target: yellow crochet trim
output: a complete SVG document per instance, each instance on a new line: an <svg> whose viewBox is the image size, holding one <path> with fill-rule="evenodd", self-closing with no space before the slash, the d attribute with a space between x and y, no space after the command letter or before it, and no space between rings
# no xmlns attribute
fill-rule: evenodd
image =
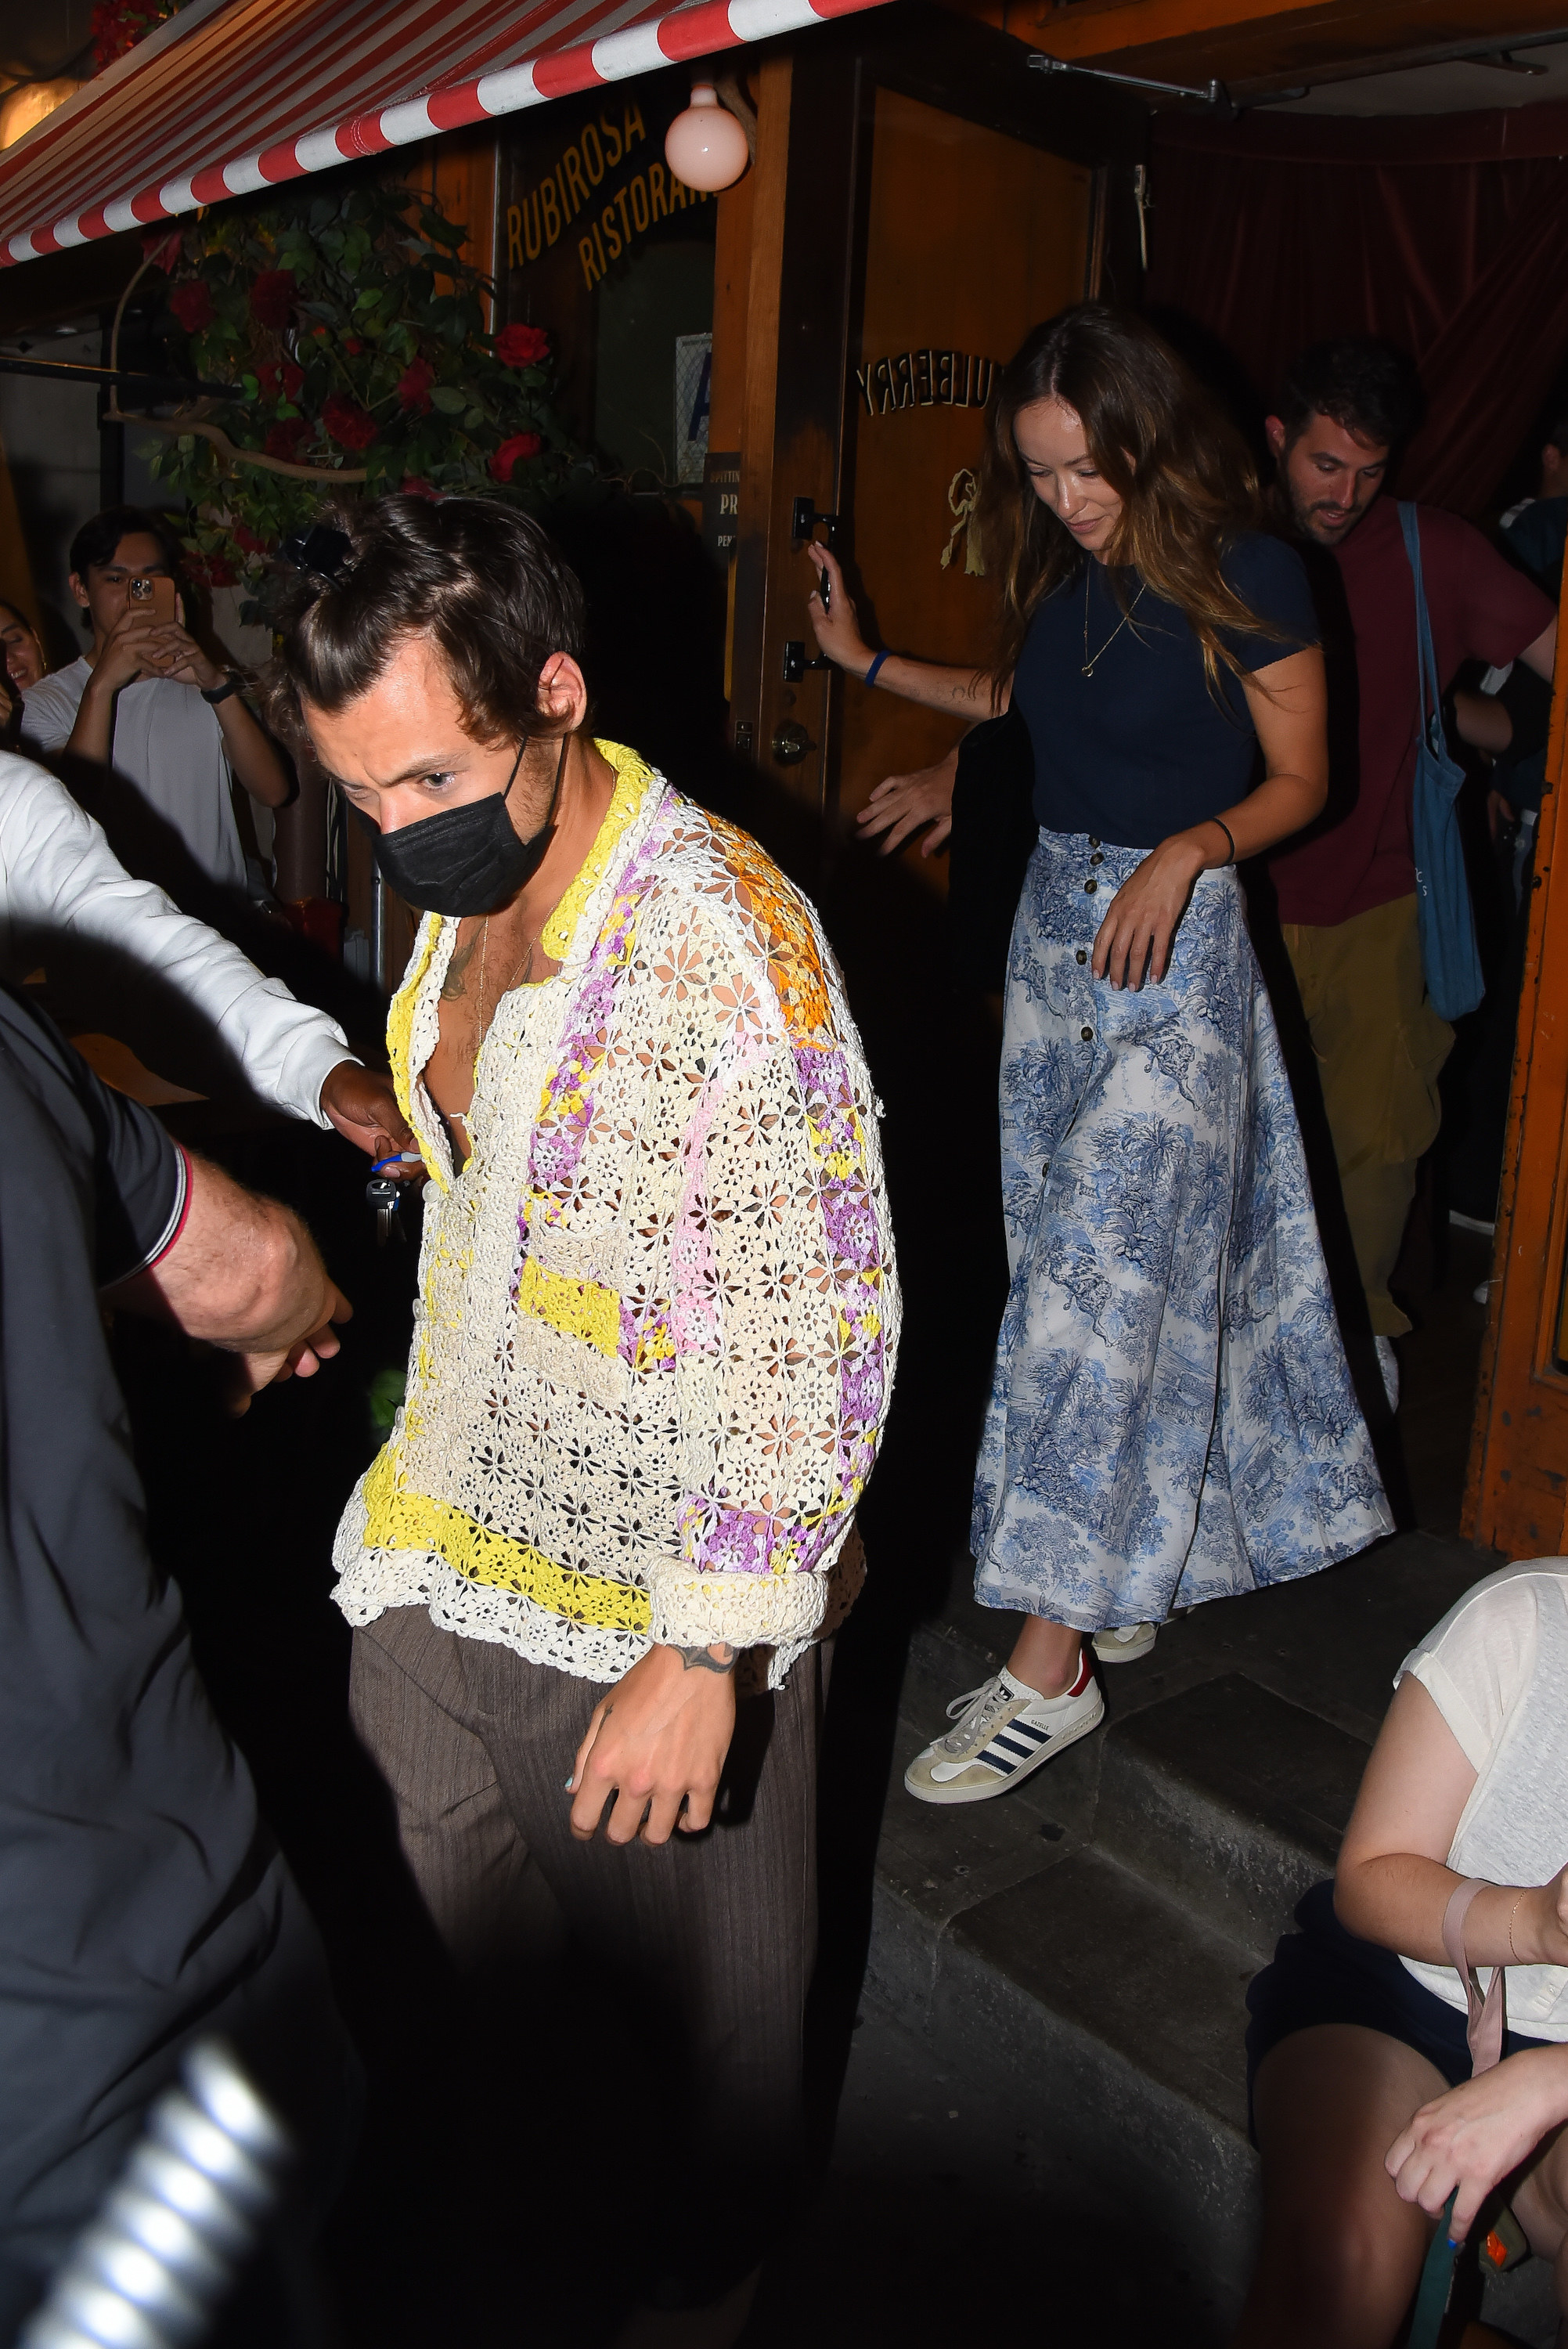
<svg viewBox="0 0 1568 2349"><path fill-rule="evenodd" d="M419 990L430 966L442 926L438 916L425 916L415 954L405 980L387 1008L387 1045L397 1102L420 1144L428 1174L442 1190L447 1187L445 1178L425 1152L412 1112L410 1071L413 1025Z"/></svg>
<svg viewBox="0 0 1568 2349"><path fill-rule="evenodd" d="M576 1279L542 1267L531 1257L523 1262L516 1296L519 1314L543 1321L560 1332L581 1340L614 1360L619 1354L621 1299L614 1290L586 1278Z"/></svg>
<svg viewBox="0 0 1568 2349"><path fill-rule="evenodd" d="M567 1569L529 1545L508 1538L478 1523L453 1506L401 1488L394 1448L389 1444L378 1456L365 1479L367 1547L434 1553L465 1578L520 1593L557 1615L578 1624L645 1634L652 1619L649 1594L638 1587Z"/></svg>
<svg viewBox="0 0 1568 2349"><path fill-rule="evenodd" d="M607 740L596 740L594 747L614 770L617 780L610 806L582 869L543 926L540 942L544 954L558 964L566 957L583 907L606 871L619 840L638 810L655 771L632 750Z"/></svg>

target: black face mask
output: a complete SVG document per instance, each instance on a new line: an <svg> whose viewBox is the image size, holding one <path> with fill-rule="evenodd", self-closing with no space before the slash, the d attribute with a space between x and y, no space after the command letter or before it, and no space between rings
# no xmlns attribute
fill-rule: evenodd
<svg viewBox="0 0 1568 2349"><path fill-rule="evenodd" d="M412 906L448 917L490 913L515 895L539 868L551 843L570 736L562 743L551 803L541 830L526 841L519 838L508 817L506 804L526 745L521 745L504 792L439 812L386 834L373 826L375 857L387 884Z"/></svg>

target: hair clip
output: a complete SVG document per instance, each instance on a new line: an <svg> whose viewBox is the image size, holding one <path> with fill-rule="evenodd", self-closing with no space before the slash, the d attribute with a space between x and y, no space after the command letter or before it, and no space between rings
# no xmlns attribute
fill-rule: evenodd
<svg viewBox="0 0 1568 2349"><path fill-rule="evenodd" d="M319 580L326 587L344 585L354 569L352 543L346 534L334 526L317 523L305 532L283 540L279 551L282 557L291 566Z"/></svg>

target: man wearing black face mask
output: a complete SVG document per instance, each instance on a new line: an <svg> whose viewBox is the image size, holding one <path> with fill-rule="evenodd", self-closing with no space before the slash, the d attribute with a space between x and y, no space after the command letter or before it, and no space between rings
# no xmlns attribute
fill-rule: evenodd
<svg viewBox="0 0 1568 2349"><path fill-rule="evenodd" d="M356 1489L339 1532L337 1602L356 1628L351 1699L359 1733L395 1794L404 1848L439 1930L482 1994L487 1966L502 1970L484 2075L517 2014L542 1879L575 1936L574 1955L545 1997L562 2017L600 1984L586 2027L572 2033L573 2106L549 2112L553 2178L604 2177L605 2136L619 2162L631 2313L617 2343L724 2349L744 2324L760 2257L787 2223L799 2168L800 2025L813 1950L813 1813L820 1644L851 1601L862 1568L853 1516L884 1419L899 1315L872 1094L837 972L811 910L753 842L681 798L634 752L587 734L581 590L531 521L486 501L387 499L305 546L316 573L284 639L277 712L375 828L382 872L427 914L388 1025L395 1080L430 1176L407 1394L390 1441ZM570 2132L578 2107L594 2129L576 2161Z"/></svg>

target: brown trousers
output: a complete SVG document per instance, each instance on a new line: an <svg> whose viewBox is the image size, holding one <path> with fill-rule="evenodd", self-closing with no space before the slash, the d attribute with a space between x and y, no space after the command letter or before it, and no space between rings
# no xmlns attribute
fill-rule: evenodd
<svg viewBox="0 0 1568 2349"><path fill-rule="evenodd" d="M1411 895L1332 926L1282 925L1315 1055L1349 1228L1375 1334L1392 1338L1411 1326L1388 1289L1415 1192L1418 1162L1436 1138L1441 1120L1438 1080L1453 1043L1453 1029L1438 1016L1427 998L1417 925L1417 899Z"/></svg>
<svg viewBox="0 0 1568 2349"><path fill-rule="evenodd" d="M356 1733L394 1795L401 1847L436 1928L471 1992L476 2044L511 2039L524 2097L546 2096L558 2110L529 2113L528 2127L571 2132L563 2104L614 2116L641 2155L635 2188L648 2258L646 2293L663 2306L703 2306L751 2270L783 2225L799 2174L802 2019L815 1951L815 1811L820 1651L801 1657L782 1691L743 1699L713 1826L660 1847L576 1842L570 1834L565 1782L602 1686L524 1660L508 1648L438 1630L422 1608L398 1608L355 1633L350 1705Z"/></svg>

